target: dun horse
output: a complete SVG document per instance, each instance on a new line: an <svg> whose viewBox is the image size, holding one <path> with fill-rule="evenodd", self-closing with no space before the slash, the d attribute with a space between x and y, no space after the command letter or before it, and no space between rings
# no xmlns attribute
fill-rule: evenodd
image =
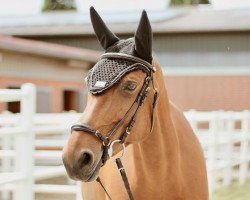
<svg viewBox="0 0 250 200"><path fill-rule="evenodd" d="M132 199L141 200L208 200L208 195L206 170L204 158L201 147L189 124L182 113L168 98L163 75L160 65L152 54L152 30L146 13L144 10L134 37L126 40L120 39L108 29L93 7L90 10L92 23L97 37L105 51L105 53L90 71L86 80L89 91L87 105L78 123L74 124L67 144L64 149L63 159L67 172L71 178L82 181L82 192L85 200L103 200L107 199L120 200Z"/></svg>

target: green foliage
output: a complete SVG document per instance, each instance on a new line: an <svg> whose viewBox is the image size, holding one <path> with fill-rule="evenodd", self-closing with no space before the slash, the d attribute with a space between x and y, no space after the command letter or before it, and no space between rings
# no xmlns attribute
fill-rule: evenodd
<svg viewBox="0 0 250 200"><path fill-rule="evenodd" d="M209 4L209 0L171 0L171 5L186 5L201 4Z"/></svg>
<svg viewBox="0 0 250 200"><path fill-rule="evenodd" d="M44 5L42 10L45 12L47 11L51 11L66 10L76 10L76 5L75 0L44 0Z"/></svg>

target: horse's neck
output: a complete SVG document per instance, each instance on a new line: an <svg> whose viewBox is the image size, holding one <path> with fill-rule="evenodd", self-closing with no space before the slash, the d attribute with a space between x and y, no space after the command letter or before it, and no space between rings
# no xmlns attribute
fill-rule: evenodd
<svg viewBox="0 0 250 200"><path fill-rule="evenodd" d="M178 169L179 163L179 147L178 138L171 118L170 109L170 105L165 87L164 80L163 76L160 70L158 77L157 84L159 88L159 99L156 106L155 115L155 122L153 130L146 140L135 145L134 144L132 149L133 153L133 158L134 168L136 173L135 175L139 182L143 181L145 183L154 184L155 181L159 184L160 179L165 182L171 180L171 177L175 177L175 180L179 173Z"/></svg>

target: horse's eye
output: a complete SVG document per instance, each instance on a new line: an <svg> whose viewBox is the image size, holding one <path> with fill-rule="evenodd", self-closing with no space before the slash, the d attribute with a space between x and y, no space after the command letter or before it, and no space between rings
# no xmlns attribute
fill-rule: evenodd
<svg viewBox="0 0 250 200"><path fill-rule="evenodd" d="M130 91L134 91L137 87L136 83L134 82L129 82L125 85L124 86L124 90Z"/></svg>

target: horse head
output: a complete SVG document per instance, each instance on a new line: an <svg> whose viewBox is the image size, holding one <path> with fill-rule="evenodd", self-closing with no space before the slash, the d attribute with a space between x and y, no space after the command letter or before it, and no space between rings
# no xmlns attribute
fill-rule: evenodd
<svg viewBox="0 0 250 200"><path fill-rule="evenodd" d="M154 106L156 101L157 93L153 85L153 80L155 68L152 64L152 33L149 20L145 11L142 12L141 18L137 29L133 38L124 40L119 38L109 30L93 7L90 10L92 24L97 37L100 43L106 52L89 72L86 79L89 92L86 107L79 120L72 128L72 132L64 149L63 157L63 161L70 178L77 179L86 182L96 180L101 166L105 164L106 160L114 155L119 155L124 147L130 144L141 142L148 136L153 124L152 115Z"/></svg>

